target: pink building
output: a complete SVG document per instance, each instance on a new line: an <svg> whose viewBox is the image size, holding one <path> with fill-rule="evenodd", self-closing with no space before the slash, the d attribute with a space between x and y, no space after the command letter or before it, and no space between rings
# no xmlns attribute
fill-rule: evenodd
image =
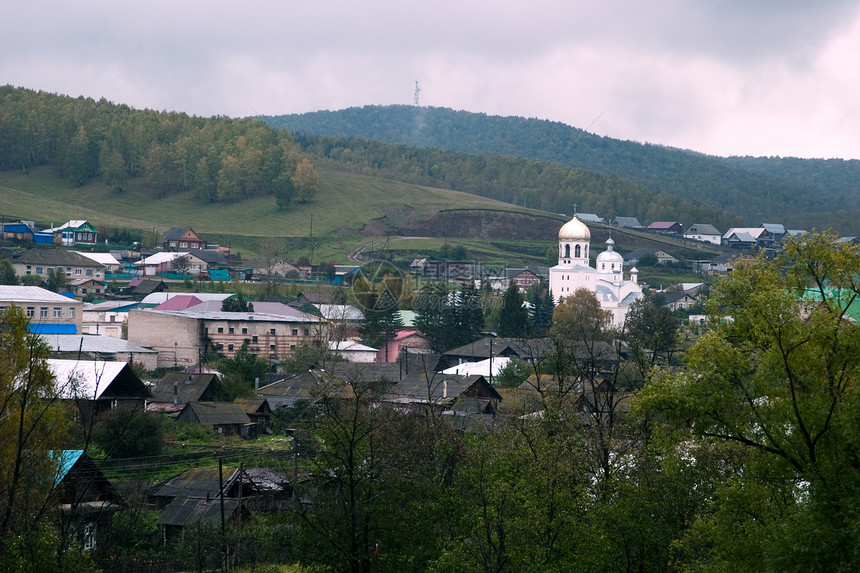
<svg viewBox="0 0 860 573"><path fill-rule="evenodd" d="M431 340L415 329L402 329L397 332L394 338L390 340L380 348L377 354L377 362L395 362L399 357L401 352L409 349L422 353L430 353L432 345Z"/></svg>

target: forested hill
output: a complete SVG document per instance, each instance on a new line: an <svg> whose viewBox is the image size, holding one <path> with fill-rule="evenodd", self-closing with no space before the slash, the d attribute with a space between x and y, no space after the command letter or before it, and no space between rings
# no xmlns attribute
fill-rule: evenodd
<svg viewBox="0 0 860 573"><path fill-rule="evenodd" d="M505 155L559 163L569 166L617 176L657 192L727 210L754 225L764 220L782 222L793 228L834 228L844 233L860 233L860 161L747 158L721 158L678 149L601 137L561 123L516 117L502 117L440 108L405 106L365 106L336 111L323 111L304 114L260 117L272 126L298 133L362 138L469 153Z"/></svg>
<svg viewBox="0 0 860 573"><path fill-rule="evenodd" d="M373 140L296 134L295 141L321 165L327 165L354 172L426 186L454 189L529 208L558 213L570 213L575 204L583 212L596 212L610 219L616 215L639 217L642 221L677 220L687 223L708 222L724 229L742 224L742 218L696 201L685 201L647 189L618 177L565 166L558 163L540 162L517 157L469 154L416 147Z"/></svg>
<svg viewBox="0 0 860 573"><path fill-rule="evenodd" d="M257 119L203 118L180 113L138 110L102 99L78 98L0 85L0 170L27 170L34 166L54 166L58 175L76 186L98 179L120 192L131 179L144 180L154 199L180 193L191 193L204 202L234 202L259 196L274 195L279 208L284 209L292 200L307 201L316 192L317 176L312 160L302 152L285 130L278 131Z"/></svg>

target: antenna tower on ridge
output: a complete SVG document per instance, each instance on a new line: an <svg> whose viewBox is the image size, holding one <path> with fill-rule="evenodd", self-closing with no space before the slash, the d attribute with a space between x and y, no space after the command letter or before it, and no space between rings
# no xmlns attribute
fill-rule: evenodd
<svg viewBox="0 0 860 573"><path fill-rule="evenodd" d="M415 81L414 102L414 106L419 107L419 95L421 90L420 89L418 80Z"/></svg>

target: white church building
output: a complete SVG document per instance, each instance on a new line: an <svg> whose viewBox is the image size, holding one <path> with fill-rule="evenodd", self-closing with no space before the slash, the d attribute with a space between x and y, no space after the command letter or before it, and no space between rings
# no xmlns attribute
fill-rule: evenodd
<svg viewBox="0 0 860 573"><path fill-rule="evenodd" d="M634 301L642 297L642 291L637 282L638 272L635 267L630 270L630 281L623 278L623 257L614 250L614 242L611 237L606 241L607 249L596 257L596 268L590 266L589 253L591 234L587 226L575 216L561 227L558 236L559 245L558 264L549 269L549 287L556 305L564 298L571 295L578 289L583 288L595 294L603 309L612 312L612 324L618 327L622 326L630 306Z"/></svg>

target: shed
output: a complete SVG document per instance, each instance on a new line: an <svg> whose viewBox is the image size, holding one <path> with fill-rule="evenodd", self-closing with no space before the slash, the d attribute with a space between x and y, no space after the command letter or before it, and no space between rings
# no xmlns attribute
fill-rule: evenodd
<svg viewBox="0 0 860 573"><path fill-rule="evenodd" d="M247 413L238 405L232 402L190 402L184 407L177 416L177 420L187 423L194 423L209 426L219 435L240 435L247 438L251 436L251 429L253 425Z"/></svg>

